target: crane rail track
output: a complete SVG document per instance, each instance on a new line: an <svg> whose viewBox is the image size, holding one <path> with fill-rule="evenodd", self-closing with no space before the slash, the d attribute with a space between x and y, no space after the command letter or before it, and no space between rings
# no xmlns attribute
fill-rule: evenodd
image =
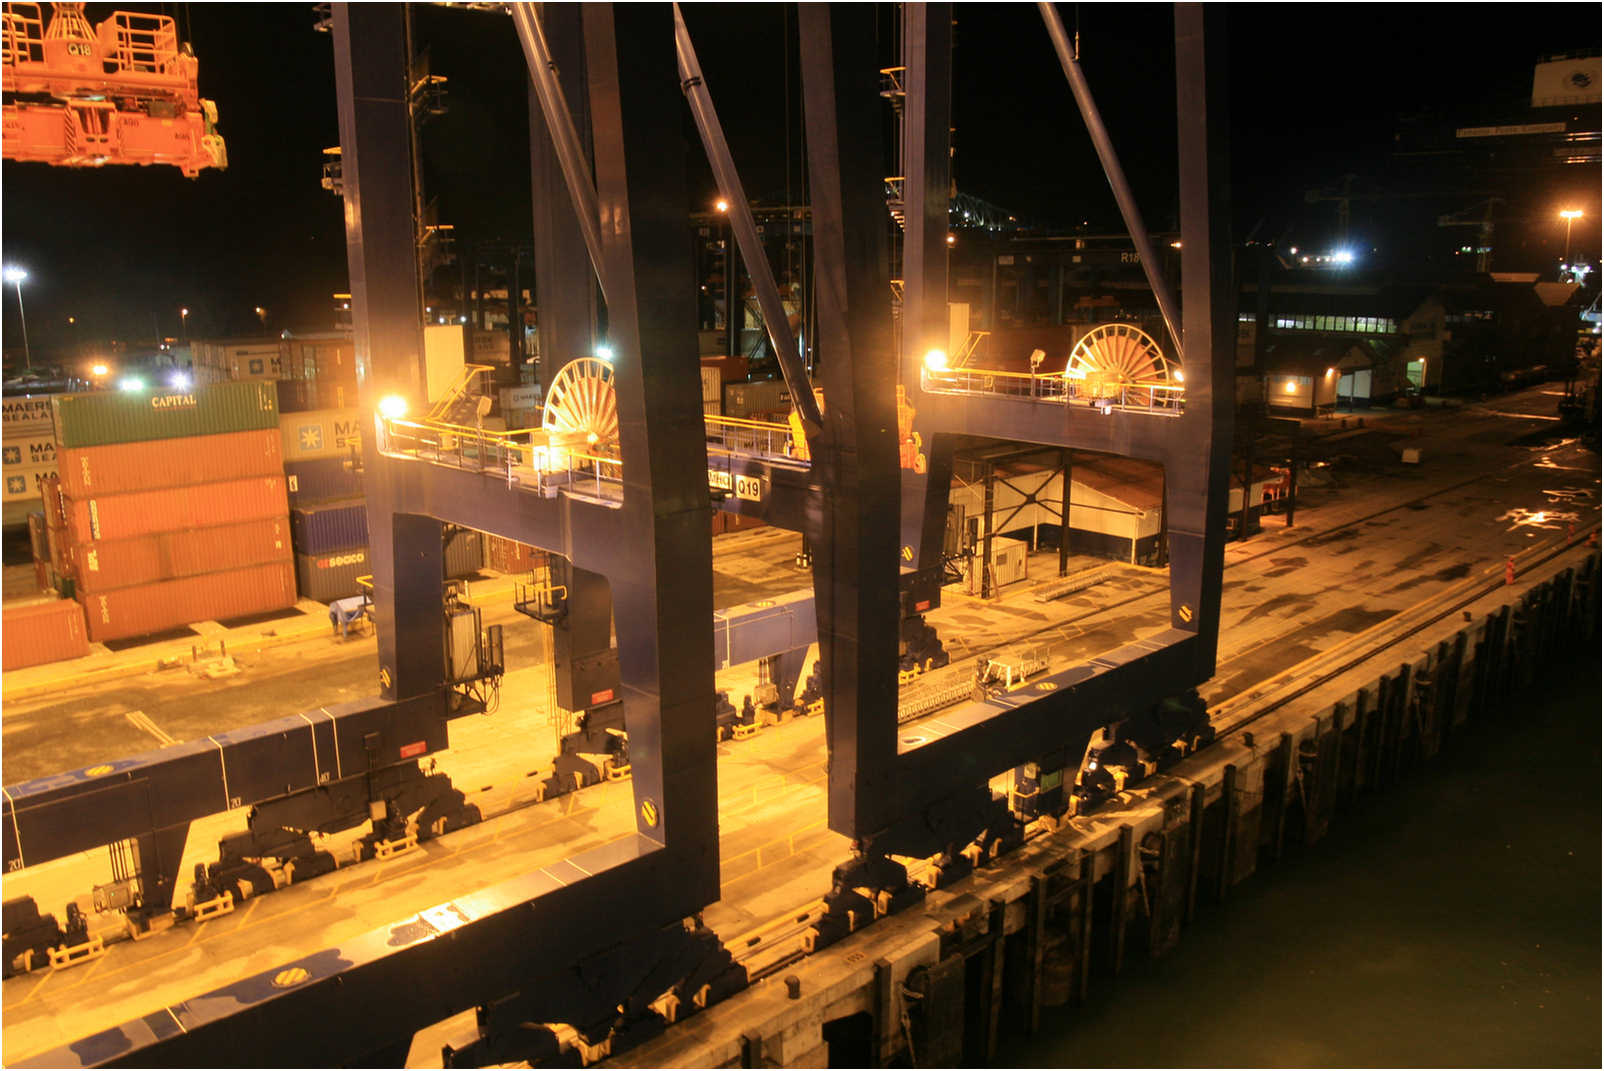
<svg viewBox="0 0 1604 1071"><path fill-rule="evenodd" d="M1471 577L1299 663L1219 701L1209 715L1219 742L1468 606L1508 583L1503 568L1493 567ZM748 965L749 982L757 982L808 956L809 932L824 912L825 902L818 899L725 943L736 962ZM1596 524L1512 555L1517 576L1597 537L1601 526ZM1026 842L1047 834L1061 825L1032 822L1026 828ZM1402 503L1340 527L1349 526L1408 505ZM913 872L927 868L910 867L910 880L916 880Z"/></svg>

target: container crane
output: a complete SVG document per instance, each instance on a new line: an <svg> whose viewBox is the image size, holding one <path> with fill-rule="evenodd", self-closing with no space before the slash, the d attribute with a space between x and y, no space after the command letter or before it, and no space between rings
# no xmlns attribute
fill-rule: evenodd
<svg viewBox="0 0 1604 1071"><path fill-rule="evenodd" d="M73 167L97 167L108 163L175 165L191 178L206 168L226 168L225 143L218 130L215 102L198 97L197 60L188 44L179 41L173 18L148 13L117 11L93 28L84 15L84 3L56 3L47 24L40 3L12 0L0 5L0 86L3 90L3 157Z"/></svg>

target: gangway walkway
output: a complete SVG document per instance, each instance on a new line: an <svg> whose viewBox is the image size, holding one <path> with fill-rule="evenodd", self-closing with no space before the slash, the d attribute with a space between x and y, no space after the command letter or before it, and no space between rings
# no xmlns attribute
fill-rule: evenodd
<svg viewBox="0 0 1604 1071"><path fill-rule="evenodd" d="M1172 417L1179 416L1184 408L1184 384L1121 384L1112 388L1097 381L1094 376L1077 377L1060 373L1044 374L961 368L949 370L926 369L921 370L921 387L928 393L984 396L1070 405L1080 404L1105 411L1139 412Z"/></svg>
<svg viewBox="0 0 1604 1071"><path fill-rule="evenodd" d="M490 475L547 498L561 493L613 505L622 500L622 461L613 445L600 443L577 448L554 444L544 429L497 430L433 420L379 417L379 449L385 455ZM797 456L790 425L709 415L705 418L710 488L730 491L738 469L779 467L806 472L809 462Z"/></svg>

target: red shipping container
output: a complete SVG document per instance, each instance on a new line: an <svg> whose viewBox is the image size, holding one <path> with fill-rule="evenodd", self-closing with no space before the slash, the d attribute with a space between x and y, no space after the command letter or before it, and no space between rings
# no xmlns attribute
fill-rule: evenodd
<svg viewBox="0 0 1604 1071"><path fill-rule="evenodd" d="M68 526L76 542L125 539L158 532L209 527L288 515L285 478L280 475L192 486L67 500Z"/></svg>
<svg viewBox="0 0 1604 1071"><path fill-rule="evenodd" d="M91 593L290 559L292 551L287 517L157 534L123 540L78 543L71 551L79 591Z"/></svg>
<svg viewBox="0 0 1604 1071"><path fill-rule="evenodd" d="M85 499L100 495L125 493L220 482L255 476L271 476L283 473L282 438L277 428L212 435L163 439L59 450L58 471L62 493L69 499Z"/></svg>
<svg viewBox="0 0 1604 1071"><path fill-rule="evenodd" d="M490 568L505 574L517 574L531 572L543 563L544 553L531 546L520 543L516 541L490 535L487 539L488 549L488 564Z"/></svg>
<svg viewBox="0 0 1604 1071"><path fill-rule="evenodd" d="M42 480L40 484L46 522L47 527L61 527L65 525L65 507L58 474L51 474Z"/></svg>
<svg viewBox="0 0 1604 1071"><path fill-rule="evenodd" d="M297 600L293 562L276 563L143 585L94 594L80 594L89 637L96 642L140 636L208 620L218 620L292 607Z"/></svg>
<svg viewBox="0 0 1604 1071"><path fill-rule="evenodd" d="M50 565L58 575L72 576L71 533L63 527L50 527L45 531Z"/></svg>
<svg viewBox="0 0 1604 1071"><path fill-rule="evenodd" d="M0 649L4 650L0 663L6 671L82 656L89 652L82 606L71 600L54 600L30 605L6 607L0 620Z"/></svg>

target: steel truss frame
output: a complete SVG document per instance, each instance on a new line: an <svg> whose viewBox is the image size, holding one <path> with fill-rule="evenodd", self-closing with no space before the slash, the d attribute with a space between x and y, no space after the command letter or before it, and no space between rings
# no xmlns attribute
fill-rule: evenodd
<svg viewBox="0 0 1604 1071"><path fill-rule="evenodd" d="M546 500L465 472L385 456L373 435L364 442L382 698L393 702L442 692L443 625L439 610L440 526L457 523L553 551L610 580L635 802L635 829L617 841L38 1057L43 1066L108 1062L203 1066L228 1053L248 1052L265 1065L303 1063L308 1052L329 1064L405 1056L394 1044L423 1025L526 989L610 948L657 939L719 897L712 633L682 623L713 618L710 519L699 383L678 367L680 354L696 353L696 307L683 216L686 203L680 104L665 88L677 84L672 9L666 5L567 5L547 26L556 50L584 57L582 95L588 106L625 476L623 502L609 505L562 496ZM412 251L411 176L405 102L408 48L402 4L336 4L333 17L356 340L368 409L389 392L423 399L419 282ZM582 339L589 280L555 295L567 340ZM551 179L536 157L536 183Z"/></svg>
<svg viewBox="0 0 1604 1071"><path fill-rule="evenodd" d="M891 348L891 314L879 296L888 292L885 209L877 177L868 175L880 149L871 15L848 8L803 7L801 35L817 252L827 429L813 463L821 496L813 540L830 743L830 828L895 852L899 831L927 828L931 813L1007 768L1085 743L1097 728L1208 679L1215 666L1232 406L1232 334L1222 64L1204 61L1204 27L1213 48L1224 42L1217 14L1187 3L1176 6L1177 91L1188 405L1177 418L1162 418L1008 399L929 393L920 388L919 357L929 344L946 345L951 5L909 5L904 18L906 67L904 309L900 360ZM1171 620L1160 635L1104 654L1057 686L941 739L910 749L898 740L896 657L897 618L928 610L939 600L940 564L955 437L964 435L1134 457L1164 466L1171 561ZM927 474L898 473L890 398L900 378L929 454ZM900 501L901 548L886 525L874 522Z"/></svg>
<svg viewBox="0 0 1604 1071"><path fill-rule="evenodd" d="M892 341L872 11L860 5L803 5L800 23L827 412L809 442L814 464L785 494L813 548L817 617L826 673L830 827L865 841L887 840L997 773L1207 677L1213 669L1220 587L1230 396L1232 334L1227 299L1222 64L1203 64L1203 25L1218 18L1193 4L1176 9L1189 402L1183 417L1157 421L1027 409L999 400L945 399L909 388L933 451L928 480L899 476ZM618 393L625 488L621 504L531 495L469 473L383 455L374 436L366 444L372 546L382 702L441 694L440 525L458 523L554 551L611 581L637 816L635 830L613 844L467 896L36 1058L40 1066L109 1062L197 1067L245 1050L261 1063L400 1061L412 1030L512 994L537 990L559 1003L576 964L604 955L608 976L638 995L670 984L648 952L719 895L712 631L682 625L712 618L707 458L698 384L675 363L696 349L694 289L684 232L684 156L669 5L545 5L544 29L566 96L590 117L601 264ZM896 726L898 619L917 604L926 565L938 560L954 433L1145 457L1166 464L1174 572L1171 627L1157 639L1100 659L1095 676L924 747L899 755ZM354 310L366 405L393 391L421 400L423 372L406 105L407 38L400 4L338 5L333 14ZM910 114L923 134L909 162L911 330L945 312L946 155L946 95L948 6L910 6ZM586 344L595 319L593 279L552 290L540 275L543 322L559 324L566 345ZM554 208L556 182L575 184L534 129L536 213L555 225L570 217ZM588 247L580 227L537 228L537 262L572 264ZM899 544L918 548L913 570L898 574ZM911 541L885 520L899 507Z"/></svg>

